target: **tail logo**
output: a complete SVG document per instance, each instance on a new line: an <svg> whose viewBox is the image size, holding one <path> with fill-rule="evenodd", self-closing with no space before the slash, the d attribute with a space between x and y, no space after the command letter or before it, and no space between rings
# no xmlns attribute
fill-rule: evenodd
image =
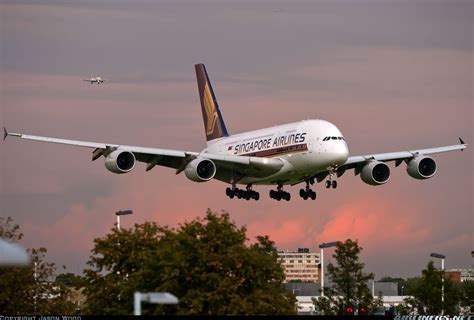
<svg viewBox="0 0 474 320"><path fill-rule="evenodd" d="M214 101L210 90L207 81L205 84L203 100L206 114L207 121L206 122L206 135L211 135L214 131L218 117L214 103Z"/></svg>

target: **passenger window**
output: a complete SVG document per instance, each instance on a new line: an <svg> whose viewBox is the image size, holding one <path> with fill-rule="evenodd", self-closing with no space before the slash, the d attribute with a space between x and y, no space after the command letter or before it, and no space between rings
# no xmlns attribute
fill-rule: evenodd
<svg viewBox="0 0 474 320"><path fill-rule="evenodd" d="M337 137L331 137L332 140L337 140Z"/></svg>
<svg viewBox="0 0 474 320"><path fill-rule="evenodd" d="M340 137L338 137L338 140L342 140L342 138Z"/></svg>

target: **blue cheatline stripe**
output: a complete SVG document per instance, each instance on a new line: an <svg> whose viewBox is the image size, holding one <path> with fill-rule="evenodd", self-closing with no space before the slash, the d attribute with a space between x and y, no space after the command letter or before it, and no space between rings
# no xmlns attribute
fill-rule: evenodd
<svg viewBox="0 0 474 320"><path fill-rule="evenodd" d="M270 149L254 152L247 153L245 154L240 154L243 156L267 157L271 157L284 154L298 152L303 152L308 150L307 144L305 142L304 144L300 144Z"/></svg>

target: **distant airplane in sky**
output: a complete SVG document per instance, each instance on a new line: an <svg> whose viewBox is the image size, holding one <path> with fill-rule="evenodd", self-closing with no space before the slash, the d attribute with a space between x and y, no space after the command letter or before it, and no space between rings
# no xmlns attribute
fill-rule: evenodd
<svg viewBox="0 0 474 320"><path fill-rule="evenodd" d="M83 81L87 81L91 83L90 84L96 83L99 84L107 80L101 78L100 76L98 77L94 77L91 75L90 79L83 79Z"/></svg>
<svg viewBox="0 0 474 320"><path fill-rule="evenodd" d="M196 64L195 68L207 142L207 148L199 152L151 148L53 138L16 133L9 133L4 127L4 141L8 135L24 139L93 148L92 161L104 155L106 168L110 171L118 174L130 172L134 168L137 161L146 163L146 172L158 165L176 169L176 174L183 172L188 179L197 182L204 182L215 179L231 184L226 190L226 195L231 198L253 199L257 200L261 197L258 192L253 190L254 185L276 185L276 189L269 192L270 199L290 201L290 193L283 190L284 186L305 183L299 194L304 200L316 198L316 193L310 188L314 183L325 180L325 188L337 188L337 179L350 169L369 185L382 185L389 181L390 170L386 162L395 161L396 167L405 161L408 175L416 179L427 179L433 177L437 170L436 160L426 155L465 149L467 145L459 138L460 144L441 147L384 153L350 156L346 140L340 130L332 123L322 120L308 120L232 135L227 130L207 73L204 64ZM239 189L236 185L244 185L246 189Z"/></svg>

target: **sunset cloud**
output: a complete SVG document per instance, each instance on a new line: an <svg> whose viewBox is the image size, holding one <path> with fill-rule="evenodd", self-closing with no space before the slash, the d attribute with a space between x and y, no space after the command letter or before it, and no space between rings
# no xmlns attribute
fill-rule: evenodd
<svg viewBox="0 0 474 320"><path fill-rule="evenodd" d="M455 144L459 135L469 143L474 140L472 133L472 17L467 3L425 5L421 16L417 4L346 3L294 3L275 14L268 2L243 3L237 2L188 4L167 2L116 5L108 2L67 4L47 1L43 4L2 4L3 51L1 79L0 123L12 131L81 140L195 151L201 151L206 145L193 64L205 63L230 134L312 118L328 119L342 130L352 155ZM102 158L92 163L90 149L16 140L12 137L0 144L0 164L1 216L12 216L25 233L24 244L31 247L47 246L50 260L73 267L75 273L82 269L96 237L104 236L114 226L116 210L132 209L135 213L122 219L123 228L150 220L171 227L204 215L207 209L228 211L238 226L246 225L250 243L258 235L269 235L279 249L310 248L315 251L321 242L358 238L368 269L380 275L415 276L425 266L430 251L442 251L449 256L449 267L468 267L472 262L469 253L474 245L473 184L473 149L434 156L440 169L434 178L422 182L407 176L404 163L397 168L390 164L392 175L388 184L377 187L367 186L350 170L338 179L338 189L325 190L323 183L312 186L319 196L315 201L305 201L298 197L299 186L284 186L293 195L290 202L268 199L269 186L253 186L262 195L259 202L226 198L224 183L217 181L197 184L167 168L157 167L147 173L141 163L130 173L116 176L106 170ZM93 73L110 80L98 87L82 81Z"/></svg>

